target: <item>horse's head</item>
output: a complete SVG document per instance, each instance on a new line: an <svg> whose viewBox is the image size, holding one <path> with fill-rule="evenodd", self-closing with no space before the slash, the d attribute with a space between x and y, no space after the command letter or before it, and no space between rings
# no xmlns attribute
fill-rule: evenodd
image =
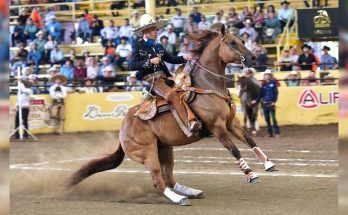
<svg viewBox="0 0 348 215"><path fill-rule="evenodd" d="M220 57L226 64L231 63L239 64L243 64L247 67L249 67L253 66L256 62L257 57L256 56L253 52L249 51L244 45L241 39L240 39L232 34L229 34L226 30L224 25L221 25L221 27L219 31L220 42L219 55Z"/></svg>

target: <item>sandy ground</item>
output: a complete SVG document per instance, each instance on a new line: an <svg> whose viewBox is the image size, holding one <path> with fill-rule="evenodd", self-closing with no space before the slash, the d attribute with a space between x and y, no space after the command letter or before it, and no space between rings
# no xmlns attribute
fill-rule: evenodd
<svg viewBox="0 0 348 215"><path fill-rule="evenodd" d="M39 142L11 142L10 160L11 182L11 214L55 214L82 214L86 215L105 214L153 214L265 214L290 215L313 214L337 214L338 196L338 148L337 125L300 127L291 126L282 128L282 135L280 139L256 137L256 142L277 165L278 172L266 173L263 168L256 160L252 152L242 143L237 144L246 160L254 171L260 175L260 181L256 184L249 184L245 182L245 176L241 174L234 160L215 138L211 138L189 145L175 148L175 174L177 182L196 188L204 190L206 198L202 199L191 200L192 206L184 207L171 204L168 200L152 187L150 176L142 165L126 159L117 170L97 174L87 179L74 189L69 191L65 190L62 185L71 172L93 157L99 157L111 152L116 148L117 140L117 133L106 132L92 133L66 134L62 136L50 135L39 135Z"/></svg>

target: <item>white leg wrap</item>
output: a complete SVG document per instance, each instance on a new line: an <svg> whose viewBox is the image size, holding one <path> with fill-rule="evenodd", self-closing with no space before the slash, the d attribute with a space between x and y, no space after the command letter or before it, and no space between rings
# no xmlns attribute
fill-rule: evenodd
<svg viewBox="0 0 348 215"><path fill-rule="evenodd" d="M250 168L246 162L245 162L243 158L242 157L239 161L238 159L238 163L241 170L242 171L244 172L245 170L250 169Z"/></svg>
<svg viewBox="0 0 348 215"><path fill-rule="evenodd" d="M260 162L265 163L268 159L267 157L262 151L259 147L254 147L253 150L255 155Z"/></svg>
<svg viewBox="0 0 348 215"><path fill-rule="evenodd" d="M249 130L251 128L251 124L249 118L247 118L246 125L246 126Z"/></svg>
<svg viewBox="0 0 348 215"><path fill-rule="evenodd" d="M187 199L187 197L186 196L182 196L177 194L171 190L167 187L164 192L164 195L172 201L172 202L176 203L180 203L182 201L180 200Z"/></svg>
<svg viewBox="0 0 348 215"><path fill-rule="evenodd" d="M177 182L174 186L174 191L184 194L185 196L192 197L197 197L203 194L203 191L195 189L182 185L178 183Z"/></svg>

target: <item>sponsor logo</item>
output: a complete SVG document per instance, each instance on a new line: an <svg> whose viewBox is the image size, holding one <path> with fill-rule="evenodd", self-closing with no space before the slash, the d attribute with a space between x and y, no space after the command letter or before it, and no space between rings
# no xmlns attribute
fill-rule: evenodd
<svg viewBox="0 0 348 215"><path fill-rule="evenodd" d="M106 98L106 100L113 102L132 101L130 100L134 99L134 95L130 94L110 94L112 95L108 95Z"/></svg>
<svg viewBox="0 0 348 215"><path fill-rule="evenodd" d="M94 105L88 105L87 108L87 113L86 111L83 115L83 119L88 120L110 119L120 118L124 118L124 117L127 112L129 108L129 106L125 105L118 105L110 112L102 112L100 106Z"/></svg>
<svg viewBox="0 0 348 215"><path fill-rule="evenodd" d="M335 92L330 92L324 95L323 93L316 93L313 89L309 88L306 88L300 95L298 103L299 106L304 109L314 109L318 108L322 105L334 105L338 103L339 93L340 92L334 91Z"/></svg>

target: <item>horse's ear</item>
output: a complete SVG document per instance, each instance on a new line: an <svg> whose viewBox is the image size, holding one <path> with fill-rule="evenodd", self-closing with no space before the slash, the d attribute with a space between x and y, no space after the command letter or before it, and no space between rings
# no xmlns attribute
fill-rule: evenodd
<svg viewBox="0 0 348 215"><path fill-rule="evenodd" d="M222 24L221 27L220 32L222 36L226 36L225 35L227 32L224 24Z"/></svg>

